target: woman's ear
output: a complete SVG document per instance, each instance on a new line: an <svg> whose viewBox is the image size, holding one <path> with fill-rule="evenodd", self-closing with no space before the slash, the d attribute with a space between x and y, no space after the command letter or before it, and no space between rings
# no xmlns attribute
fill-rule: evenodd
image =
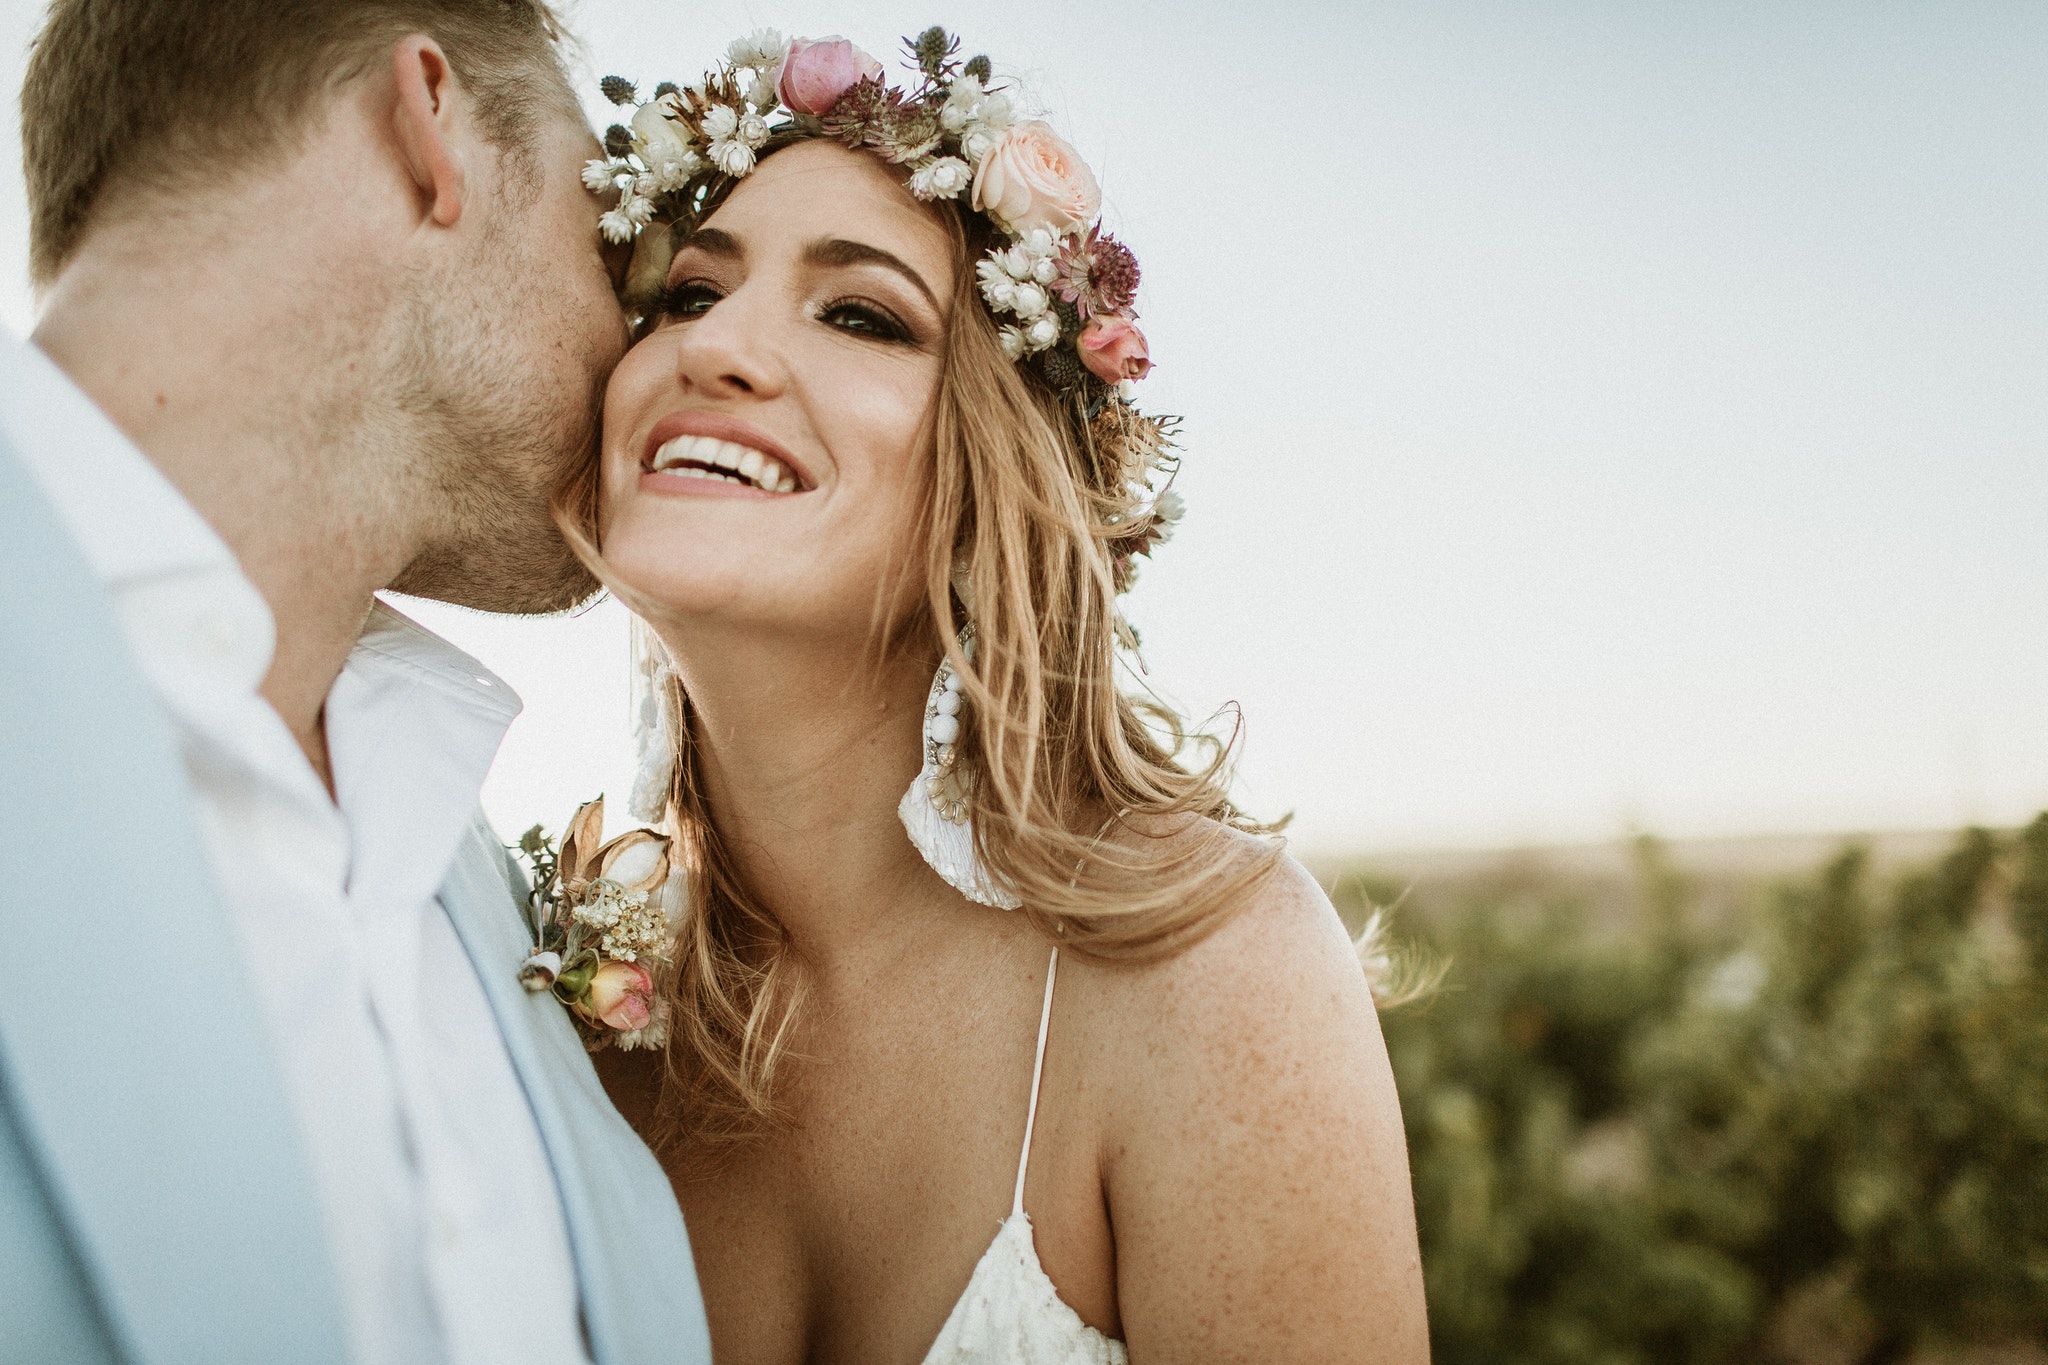
<svg viewBox="0 0 2048 1365"><path fill-rule="evenodd" d="M396 93L392 116L398 146L419 193L424 212L437 226L451 227L461 218L466 192L465 168L455 148L461 128L455 76L443 51L432 39L416 33L401 40L391 50Z"/></svg>

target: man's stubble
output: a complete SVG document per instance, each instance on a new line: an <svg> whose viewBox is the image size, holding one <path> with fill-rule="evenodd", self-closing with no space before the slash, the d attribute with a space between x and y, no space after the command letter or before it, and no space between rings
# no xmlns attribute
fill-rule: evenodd
<svg viewBox="0 0 2048 1365"><path fill-rule="evenodd" d="M550 328L579 302L561 289L526 225L525 205L501 201L474 257L453 270L418 273L403 283L404 307L390 369L414 450L408 465L408 496L426 502L398 512L426 515L421 549L392 583L392 590L496 613L545 614L568 610L589 598L600 586L563 540L548 507L554 490L597 458L603 391L616 355L577 355L574 327Z"/></svg>

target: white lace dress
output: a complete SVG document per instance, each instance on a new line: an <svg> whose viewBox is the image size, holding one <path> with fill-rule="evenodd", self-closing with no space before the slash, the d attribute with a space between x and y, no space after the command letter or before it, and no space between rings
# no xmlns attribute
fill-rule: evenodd
<svg viewBox="0 0 2048 1365"><path fill-rule="evenodd" d="M924 1360L924 1365L1129 1365L1125 1345L1086 1324L1058 1295L1038 1258L1031 1224L1022 1204L1057 970L1057 948L1050 961L1039 1030L1029 1106L1012 1207Z"/></svg>

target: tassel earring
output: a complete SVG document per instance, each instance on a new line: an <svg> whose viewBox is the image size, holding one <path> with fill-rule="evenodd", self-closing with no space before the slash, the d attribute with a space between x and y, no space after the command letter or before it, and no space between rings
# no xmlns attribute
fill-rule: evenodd
<svg viewBox="0 0 2048 1365"><path fill-rule="evenodd" d="M923 758L920 771L899 804L899 816L914 845L932 868L967 899L993 908L1018 909L1022 902L992 877L976 855L968 800L969 780L961 765L958 746L967 702L962 683L949 659L942 659L927 697L921 741ZM961 633L962 650L971 661L973 637L971 626Z"/></svg>

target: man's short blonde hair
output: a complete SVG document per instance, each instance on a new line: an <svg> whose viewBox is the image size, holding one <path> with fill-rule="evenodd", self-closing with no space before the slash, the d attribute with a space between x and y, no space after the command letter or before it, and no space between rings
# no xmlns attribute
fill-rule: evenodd
<svg viewBox="0 0 2048 1365"><path fill-rule="evenodd" d="M24 170L30 214L30 270L38 287L52 280L73 254L96 213L133 194L218 180L288 152L337 90L409 33L425 34L441 45L459 81L474 99L487 137L507 149L525 150L544 110L576 108L563 64L564 29L546 0L53 0L32 51L21 95Z"/></svg>

